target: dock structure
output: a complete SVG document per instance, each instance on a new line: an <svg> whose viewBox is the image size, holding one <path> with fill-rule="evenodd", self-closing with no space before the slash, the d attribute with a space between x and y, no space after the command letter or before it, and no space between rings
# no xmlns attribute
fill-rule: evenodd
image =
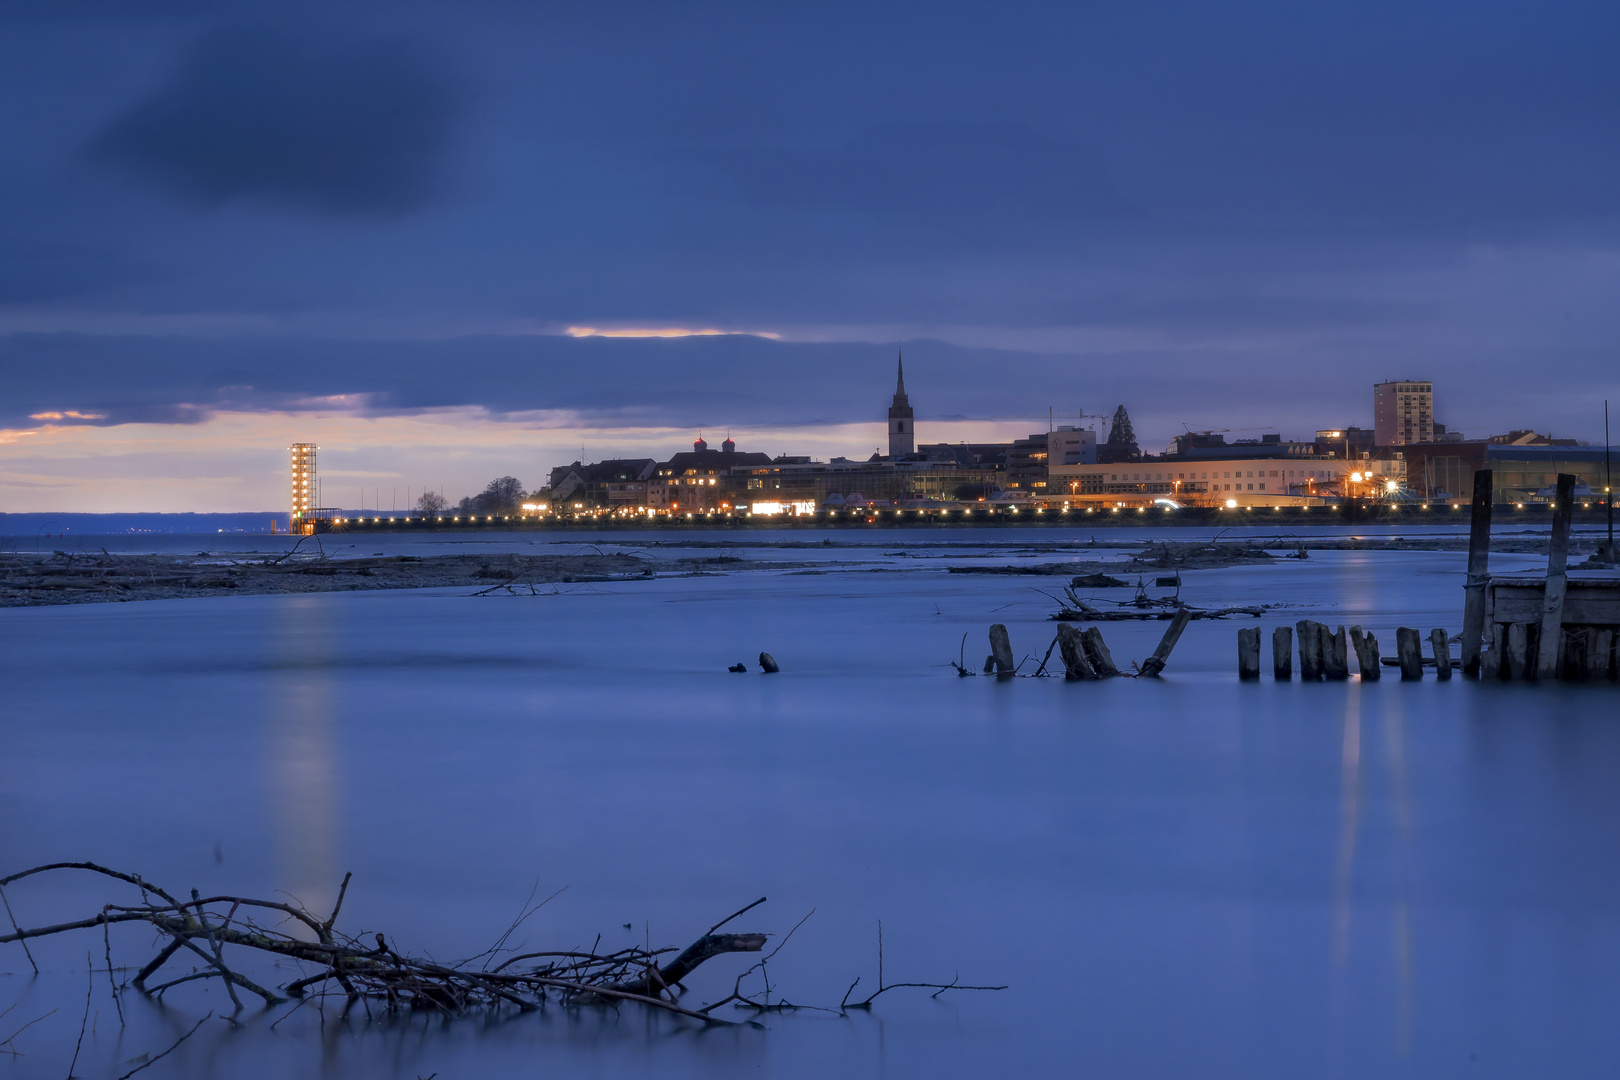
<svg viewBox="0 0 1620 1080"><path fill-rule="evenodd" d="M1480 504L1476 498L1471 535L1463 643L1465 673L1471 650L1479 657L1477 675L1483 680L1613 680L1620 676L1620 660L1615 653L1620 636L1620 578L1568 576L1569 537L1576 477L1559 473L1546 576L1490 576L1486 571L1490 506L1484 505L1482 527ZM1482 484L1489 490L1491 471L1482 469L1475 477L1476 494Z"/></svg>
<svg viewBox="0 0 1620 1080"><path fill-rule="evenodd" d="M1488 566L1492 511L1492 472L1487 469L1475 473L1461 639L1452 639L1442 627L1429 631L1432 658L1424 658L1420 630L1401 626L1396 631L1397 657L1381 658L1377 639L1357 625L1348 628L1362 682L1379 680L1382 666L1399 667L1402 681L1420 681L1430 666L1439 680L1450 680L1453 672L1452 643L1460 643L1460 666L1464 674L1485 681L1620 681L1620 576L1570 576L1568 558L1576 476L1558 475L1546 576L1490 576ZM1300 679L1307 681L1348 679L1351 673L1346 652L1346 630L1303 619L1292 629L1278 626L1273 633L1273 678L1282 681L1293 679L1291 645L1297 634ZM1259 677L1259 629L1239 631L1239 677L1248 681Z"/></svg>

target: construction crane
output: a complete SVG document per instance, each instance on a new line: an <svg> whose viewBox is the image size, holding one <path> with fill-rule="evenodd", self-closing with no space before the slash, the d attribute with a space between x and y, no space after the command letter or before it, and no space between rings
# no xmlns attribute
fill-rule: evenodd
<svg viewBox="0 0 1620 1080"><path fill-rule="evenodd" d="M1058 414L1050 407L1048 413L1044 416L1037 414L1011 414L990 416L968 417L960 417L966 421L985 421L989 422L1015 420L1040 419L1048 419L1050 431L1054 428L1056 419L1073 420L1095 419L1106 423L1110 418L1105 414L1087 414L1080 412L1073 414Z"/></svg>

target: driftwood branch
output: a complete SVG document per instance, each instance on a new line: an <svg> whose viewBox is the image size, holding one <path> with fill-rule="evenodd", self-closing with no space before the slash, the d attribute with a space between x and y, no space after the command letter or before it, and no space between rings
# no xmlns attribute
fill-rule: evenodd
<svg viewBox="0 0 1620 1080"><path fill-rule="evenodd" d="M530 896L518 918L494 946L468 961L446 965L400 952L379 932L366 941L335 929L351 878L346 874L330 915L322 919L297 904L230 895L203 896L194 889L184 902L140 876L89 863L53 863L1 878L6 884L50 871L87 870L139 888L141 903L106 903L95 916L36 928L17 926L0 940L0 945L101 926L112 971L109 927L116 923L143 922L162 935L163 946L141 967L130 985L151 998L188 983L220 979L238 1009L237 986L258 995L268 1005L287 1000L243 974L228 957L292 960L302 967L299 976L281 988L288 998L342 994L350 1002L383 1001L388 1011L429 1010L448 1016L475 1008L513 1007L530 1012L553 1000L565 1006L633 1002L711 1025L733 1023L714 1016L715 1008L727 1003L759 1013L809 1008L774 995L767 965L810 916L806 915L771 951L738 976L730 994L698 1010L679 1001L684 980L706 962L729 953L762 953L767 934L721 932L721 928L765 902L764 896L721 920L685 949L639 947L528 952L508 957L496 966L472 967L476 961L502 953L512 932L538 907ZM877 996L897 988L997 990L1005 987L923 982L885 983L880 947L878 989L861 1002L848 1001L859 979L832 1013L869 1009ZM149 987L148 983L172 958L188 951L202 964ZM201 1021L175 1043L126 1077L173 1051L201 1026ZM763 992L743 992L743 980L756 975L765 983ZM271 926L254 922L254 912L278 915ZM0 1044L0 1052L13 1052L15 1034Z"/></svg>

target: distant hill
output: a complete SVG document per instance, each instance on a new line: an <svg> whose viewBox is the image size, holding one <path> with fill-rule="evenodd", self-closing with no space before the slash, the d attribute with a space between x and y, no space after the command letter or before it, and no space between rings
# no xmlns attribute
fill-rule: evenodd
<svg viewBox="0 0 1620 1080"><path fill-rule="evenodd" d="M0 536L28 537L63 536L109 536L142 534L202 535L224 533L269 534L274 520L276 533L287 533L289 515L285 512L265 511L253 513L0 513Z"/></svg>

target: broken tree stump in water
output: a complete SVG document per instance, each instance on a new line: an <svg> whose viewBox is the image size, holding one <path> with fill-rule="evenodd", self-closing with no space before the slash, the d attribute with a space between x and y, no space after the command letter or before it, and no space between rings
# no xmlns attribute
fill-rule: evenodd
<svg viewBox="0 0 1620 1080"><path fill-rule="evenodd" d="M1324 670L1322 638L1326 628L1322 624L1309 620L1301 620L1296 625L1300 663L1300 674L1302 679L1308 681L1316 681L1323 678Z"/></svg>
<svg viewBox="0 0 1620 1080"><path fill-rule="evenodd" d="M778 673L780 669L776 661L772 655L766 652L760 652L758 660L759 665L764 673Z"/></svg>
<svg viewBox="0 0 1620 1080"><path fill-rule="evenodd" d="M1375 681L1381 678L1380 658L1376 637L1363 631L1359 625L1352 625L1349 630L1349 635L1356 654L1360 676L1365 681Z"/></svg>
<svg viewBox="0 0 1620 1080"><path fill-rule="evenodd" d="M1106 678L1116 676L1120 674L1103 639L1100 629L1096 627L1089 627L1080 632L1081 643L1087 658L1099 678Z"/></svg>
<svg viewBox="0 0 1620 1080"><path fill-rule="evenodd" d="M1261 631L1259 627L1239 628L1237 637L1238 647L1238 662L1239 676L1241 680L1257 680L1260 676L1260 653Z"/></svg>
<svg viewBox="0 0 1620 1080"><path fill-rule="evenodd" d="M1057 633L1059 652L1065 668L1065 678L1073 680L1093 680L1100 678L1086 654L1081 634L1066 623L1059 623Z"/></svg>
<svg viewBox="0 0 1620 1080"><path fill-rule="evenodd" d="M1143 663L1140 674L1150 677L1159 677L1170 655L1186 626L1192 621L1193 615L1188 609L1183 608L1178 611L1153 654Z"/></svg>
<svg viewBox="0 0 1620 1080"><path fill-rule="evenodd" d="M1430 640L1438 680L1449 680L1452 674L1449 641L1446 631L1442 627L1431 630Z"/></svg>
<svg viewBox="0 0 1620 1080"><path fill-rule="evenodd" d="M1402 679L1406 681L1421 680L1423 663L1421 641L1417 630L1409 627L1397 627L1397 653Z"/></svg>
<svg viewBox="0 0 1620 1080"><path fill-rule="evenodd" d="M1010 677L1016 672L1016 665L1011 647L1009 634L1004 624L996 623L989 627L989 639L995 672L1000 677Z"/></svg>
<svg viewBox="0 0 1620 1080"><path fill-rule="evenodd" d="M1326 626L1321 627L1323 632L1319 635L1322 641L1324 676L1330 680L1347 680L1349 676L1347 635L1345 628L1342 624L1333 634L1325 634Z"/></svg>
<svg viewBox="0 0 1620 1080"><path fill-rule="evenodd" d="M1293 632L1291 627L1279 626L1273 630L1272 644L1274 679L1285 681L1292 679L1292 666Z"/></svg>

